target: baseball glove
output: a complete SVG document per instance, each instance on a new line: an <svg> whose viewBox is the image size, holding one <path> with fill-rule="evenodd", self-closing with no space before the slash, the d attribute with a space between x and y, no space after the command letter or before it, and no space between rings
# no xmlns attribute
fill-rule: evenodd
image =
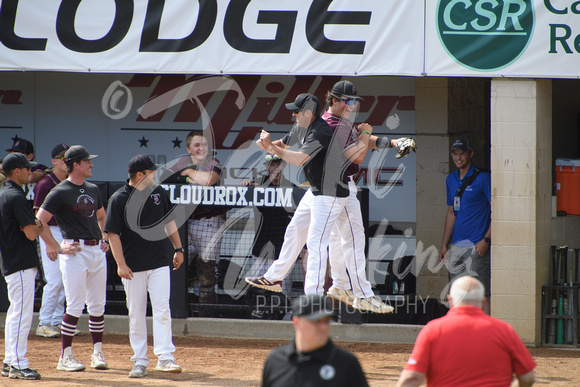
<svg viewBox="0 0 580 387"><path fill-rule="evenodd" d="M398 159L404 156L407 156L411 151L416 152L416 143L414 139L410 138L403 137L399 139L398 139L395 144L395 149L397 150L397 154L394 156Z"/></svg>

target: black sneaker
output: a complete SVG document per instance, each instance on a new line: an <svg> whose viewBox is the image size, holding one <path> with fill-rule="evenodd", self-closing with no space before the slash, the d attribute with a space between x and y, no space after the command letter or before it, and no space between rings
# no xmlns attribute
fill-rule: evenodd
<svg viewBox="0 0 580 387"><path fill-rule="evenodd" d="M8 377L9 375L10 369L10 365L6 363L3 363L2 374L3 377Z"/></svg>
<svg viewBox="0 0 580 387"><path fill-rule="evenodd" d="M42 376L35 370L29 368L23 369L18 369L14 367L11 367L9 373L9 378L14 379L36 380L39 380Z"/></svg>
<svg viewBox="0 0 580 387"><path fill-rule="evenodd" d="M258 277L245 277L245 281L251 285L259 288L275 292L282 292L282 281L269 281L262 276Z"/></svg>

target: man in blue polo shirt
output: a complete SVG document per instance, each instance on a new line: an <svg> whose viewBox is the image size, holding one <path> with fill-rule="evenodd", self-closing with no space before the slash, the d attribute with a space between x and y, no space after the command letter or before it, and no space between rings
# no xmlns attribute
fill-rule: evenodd
<svg viewBox="0 0 580 387"><path fill-rule="evenodd" d="M459 138L454 141L450 150L451 156L458 169L446 177L448 211L446 215L444 231L439 258L446 263L449 273L451 282L457 277L468 275L476 277L485 285L485 300L483 309L488 315L490 311L490 275L491 215L491 182L489 172L480 169L472 163L474 152L465 138Z"/></svg>

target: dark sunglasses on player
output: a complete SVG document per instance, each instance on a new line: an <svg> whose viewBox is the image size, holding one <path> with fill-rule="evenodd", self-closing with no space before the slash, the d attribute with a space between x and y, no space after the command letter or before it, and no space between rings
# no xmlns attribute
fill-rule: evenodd
<svg viewBox="0 0 580 387"><path fill-rule="evenodd" d="M346 98L341 98L340 100L345 102L347 105L352 106L356 104L357 103L357 99L352 98L344 99Z"/></svg>

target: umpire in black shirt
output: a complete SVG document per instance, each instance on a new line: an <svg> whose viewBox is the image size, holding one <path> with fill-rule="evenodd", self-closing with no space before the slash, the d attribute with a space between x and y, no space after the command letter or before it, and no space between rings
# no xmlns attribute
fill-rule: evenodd
<svg viewBox="0 0 580 387"><path fill-rule="evenodd" d="M293 301L292 308L292 320L296 333L294 342L274 349L268 355L263 372L262 386L283 387L292 387L296 386L309 387L331 386L336 387L360 387L368 386L367 380L358 360L351 352L336 346L330 339L330 320L336 317L331 301L322 295L303 295Z"/></svg>

